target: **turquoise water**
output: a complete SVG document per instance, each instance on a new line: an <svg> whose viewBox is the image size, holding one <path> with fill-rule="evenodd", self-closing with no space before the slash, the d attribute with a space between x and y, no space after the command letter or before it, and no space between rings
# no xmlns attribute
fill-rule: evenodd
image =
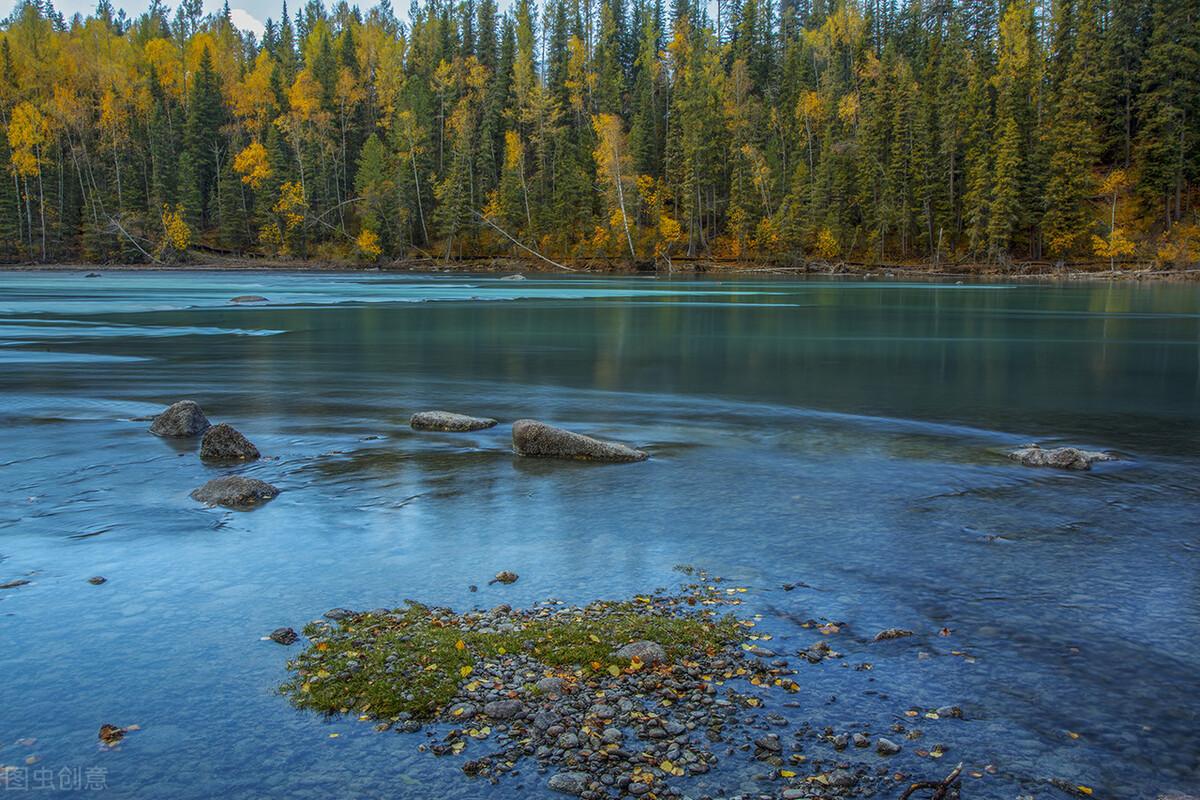
<svg viewBox="0 0 1200 800"><path fill-rule="evenodd" d="M933 778L962 760L986 777L967 779L965 798L1068 797L1052 780L1092 787L1097 798L1141 798L1200 785L1200 286L1182 284L983 284L559 277L512 281L470 276L118 272L0 274L0 581L31 581L0 593L0 765L17 765L46 797L46 770L89 773L113 797L552 797L532 768L496 786L461 775L461 761L417 752L424 735L377 734L366 724L299 713L274 693L290 651L260 638L278 626L299 627L333 606L373 608L412 599L458 607L626 596L679 581L674 564L698 564L747 588L745 613L762 613L776 650L789 654L818 636L798 623L815 616L849 623L835 644L850 664L873 663L871 672L796 662L800 707L770 707L795 721L883 732L911 706L962 705L966 720L922 721L926 737L887 762L871 753L845 752L842 759ZM194 447L153 438L140 418L181 397L198 400L212 420L236 424L267 457L238 471L274 482L284 494L252 514L200 508L187 492L224 471L200 464ZM620 467L515 460L505 423L527 416L647 448L650 461ZM1117 450L1126 460L1077 474L1023 468L1002 457L1006 448L1035 440ZM715 772L679 784L692 796L772 791L752 764L730 757ZM417 434L406 426L410 413L435 407L497 417L501 426L474 434ZM101 723L141 726L112 752L96 746ZM898 625L918 632L911 640L872 645L874 631ZM950 748L939 763L913 753L938 741ZM522 575L514 586L484 585L501 568ZM261 293L268 305L232 306L229 297ZM813 758L833 755L823 744L806 746Z"/></svg>

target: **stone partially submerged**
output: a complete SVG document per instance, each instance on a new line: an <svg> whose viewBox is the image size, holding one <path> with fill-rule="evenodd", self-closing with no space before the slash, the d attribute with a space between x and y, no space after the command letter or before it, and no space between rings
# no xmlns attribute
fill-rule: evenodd
<svg viewBox="0 0 1200 800"><path fill-rule="evenodd" d="M193 499L211 506L217 505L235 510L248 510L264 504L274 498L280 493L278 488L262 480L233 475L217 478L194 490L190 495Z"/></svg>
<svg viewBox="0 0 1200 800"><path fill-rule="evenodd" d="M476 417L450 412L436 410L416 413L410 419L411 427L416 430L452 432L466 432L487 429L493 427L498 423L496 419Z"/></svg>
<svg viewBox="0 0 1200 800"><path fill-rule="evenodd" d="M261 457L258 449L243 435L227 423L222 423L207 429L201 443L200 456L201 460L222 462L241 461L252 461Z"/></svg>
<svg viewBox="0 0 1200 800"><path fill-rule="evenodd" d="M1025 466L1038 467L1051 467L1070 470L1090 470L1094 463L1117 460L1117 457L1109 453L1085 450L1073 447L1064 447L1044 449L1037 444L1030 444L1008 453L1010 458Z"/></svg>
<svg viewBox="0 0 1200 800"><path fill-rule="evenodd" d="M198 404L191 400L183 400L172 404L155 417L149 429L151 433L162 437L183 438L193 437L202 434L210 428L211 424Z"/></svg>
<svg viewBox="0 0 1200 800"><path fill-rule="evenodd" d="M618 443L601 440L548 425L538 421L526 419L515 422L512 427L514 450L518 455L528 457L544 457L606 462L633 462L645 460L648 456L646 452Z"/></svg>

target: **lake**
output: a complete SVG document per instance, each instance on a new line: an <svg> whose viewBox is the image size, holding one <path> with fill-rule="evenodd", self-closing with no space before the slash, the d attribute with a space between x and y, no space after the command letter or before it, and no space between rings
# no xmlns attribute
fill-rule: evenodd
<svg viewBox="0 0 1200 800"><path fill-rule="evenodd" d="M1060 785L1091 787L1096 798L1147 798L1200 785L1200 284L985 283L553 276L512 282L494 276L101 271L0 273L0 581L31 581L0 593L0 764L25 769L31 791L71 796L59 773L104 785L111 797L557 797L531 767L495 786L462 775L461 759L418 752L424 734L376 733L368 723L298 712L276 693L292 649L261 639L278 626L300 627L332 607L375 608L414 599L457 608L626 596L683 581L674 565L694 564L747 589L742 613L760 613L778 652L789 655L820 636L800 623L811 618L847 623L834 643L849 665L872 663L870 672L794 659L800 707L771 710L838 730L885 730L911 707L962 706L965 720L921 721L926 737L889 760L850 748L843 760L939 779L960 760L983 777L964 779L964 798L1071 797ZM233 470L203 466L194 443L155 438L143 418L184 397L198 401L213 422L230 421L260 447L265 459ZM527 416L647 449L652 458L640 464L602 465L515 459L507 423ZM267 480L284 490L272 503L248 513L201 507L189 491L229 470ZM1115 450L1123 459L1084 473L1022 467L1004 457L1007 449L1032 441ZM747 755L679 785L692 796L772 791ZM498 418L500 426L471 434L414 433L406 424L412 412L438 408ZM97 746L101 723L141 726L113 751ZM898 625L917 634L899 642L872 643L874 632ZM936 741L949 747L941 762L914 753ZM511 586L485 584L505 568L522 576ZM232 296L265 295L268 304L230 305Z"/></svg>

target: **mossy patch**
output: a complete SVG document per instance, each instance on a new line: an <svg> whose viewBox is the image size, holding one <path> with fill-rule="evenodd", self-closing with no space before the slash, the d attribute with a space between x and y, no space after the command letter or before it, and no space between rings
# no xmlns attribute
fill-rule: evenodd
<svg viewBox="0 0 1200 800"><path fill-rule="evenodd" d="M287 665L292 677L280 689L298 707L330 713L354 712L374 718L433 720L458 693L460 687L471 682L477 660L490 660L521 652L550 668L576 671L581 675L631 673L641 668L640 663L614 659L613 652L631 641L649 640L662 645L670 661L711 654L740 640L743 629L732 615L718 615L711 606L720 601L684 597L645 596L619 602L599 602L580 608L547 605L526 611L476 612L461 614L413 603L386 613L375 612L356 614L334 624L312 623L303 630L310 646Z"/></svg>

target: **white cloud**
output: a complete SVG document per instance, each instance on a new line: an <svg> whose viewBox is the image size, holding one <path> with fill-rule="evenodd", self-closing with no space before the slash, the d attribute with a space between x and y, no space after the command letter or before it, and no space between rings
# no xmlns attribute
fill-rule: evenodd
<svg viewBox="0 0 1200 800"><path fill-rule="evenodd" d="M240 8L234 8L230 10L230 17L234 25L240 30L244 32L253 32L260 40L265 32L265 24L245 10Z"/></svg>

